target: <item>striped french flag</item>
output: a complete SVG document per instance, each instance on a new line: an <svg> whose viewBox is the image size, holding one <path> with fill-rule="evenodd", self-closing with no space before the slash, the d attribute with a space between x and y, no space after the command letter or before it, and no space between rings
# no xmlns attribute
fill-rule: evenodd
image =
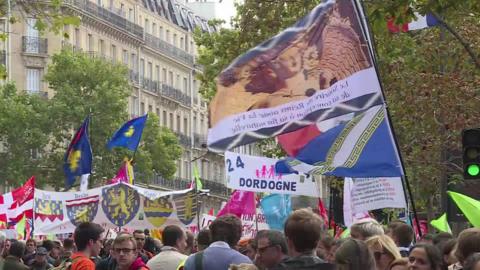
<svg viewBox="0 0 480 270"><path fill-rule="evenodd" d="M393 18L387 21L387 27L389 31L393 33L413 31L414 30L418 30L438 25L439 23L438 19L432 14L430 13L425 14L427 15L422 15L418 13L415 13L416 19L411 21L411 22L400 25L396 25L395 23L395 19Z"/></svg>

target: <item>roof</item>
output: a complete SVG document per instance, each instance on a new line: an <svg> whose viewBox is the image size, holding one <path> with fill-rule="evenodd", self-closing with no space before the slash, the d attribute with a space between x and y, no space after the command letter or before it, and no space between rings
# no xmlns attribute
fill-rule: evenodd
<svg viewBox="0 0 480 270"><path fill-rule="evenodd" d="M164 18L184 29L188 31L193 31L196 27L200 27L204 32L214 32L218 30L208 24L208 20L195 14L192 10L185 6L175 0L142 0L144 7Z"/></svg>

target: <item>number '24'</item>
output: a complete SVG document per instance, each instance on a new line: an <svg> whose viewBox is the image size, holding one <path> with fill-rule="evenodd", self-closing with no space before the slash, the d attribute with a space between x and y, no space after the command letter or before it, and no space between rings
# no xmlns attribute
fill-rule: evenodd
<svg viewBox="0 0 480 270"><path fill-rule="evenodd" d="M240 168L244 169L244 165L243 161L242 161L240 156L237 156L236 161L236 168ZM229 159L227 159L226 162L228 170L228 172L230 172L234 171L234 169L232 165L232 161Z"/></svg>

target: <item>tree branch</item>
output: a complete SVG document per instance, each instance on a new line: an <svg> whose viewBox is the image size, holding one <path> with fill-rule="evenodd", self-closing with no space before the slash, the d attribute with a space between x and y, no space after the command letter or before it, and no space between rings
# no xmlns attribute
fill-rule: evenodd
<svg viewBox="0 0 480 270"><path fill-rule="evenodd" d="M477 69L480 69L480 61L473 50L472 49L469 43L463 39L457 31L456 31L448 24L435 13L431 12L433 15L444 28L449 32L460 42L471 58L475 65Z"/></svg>

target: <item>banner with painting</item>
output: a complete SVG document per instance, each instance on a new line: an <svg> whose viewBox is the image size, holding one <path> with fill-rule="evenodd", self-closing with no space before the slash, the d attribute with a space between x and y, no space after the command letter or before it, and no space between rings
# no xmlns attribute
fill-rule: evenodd
<svg viewBox="0 0 480 270"><path fill-rule="evenodd" d="M241 216L242 228L242 239L249 238L254 238L258 231L270 229L265 217L261 209L257 209L257 213L256 216L252 214L245 214ZM216 218L216 216L209 215L203 214L200 224L201 229L207 228Z"/></svg>
<svg viewBox="0 0 480 270"><path fill-rule="evenodd" d="M61 192L53 192L36 189L34 201L34 235L43 235L53 233L59 234L72 232L79 223L86 221L98 223L106 229L116 229L120 227L127 230L160 228L169 225L189 226L196 224L196 207L195 192L191 189L167 192L142 188L125 183L118 183L85 191Z"/></svg>

